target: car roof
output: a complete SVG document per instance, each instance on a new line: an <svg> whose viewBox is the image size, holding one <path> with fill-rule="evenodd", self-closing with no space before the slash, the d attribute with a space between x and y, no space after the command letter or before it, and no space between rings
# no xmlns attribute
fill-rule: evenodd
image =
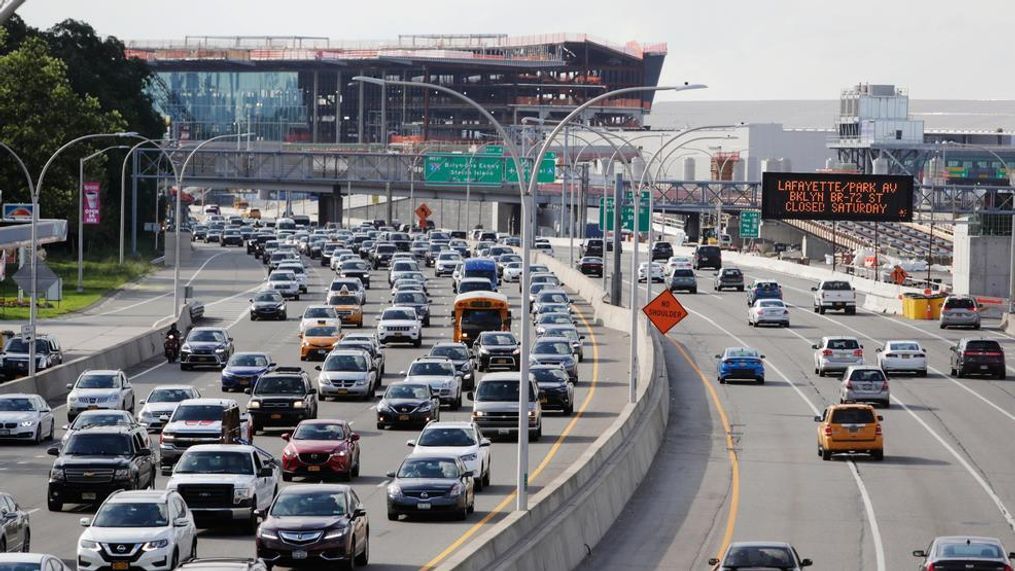
<svg viewBox="0 0 1015 571"><path fill-rule="evenodd" d="M555 336L546 335L536 338L536 342L563 342L570 343L570 341L567 337L559 336Z"/></svg>
<svg viewBox="0 0 1015 571"><path fill-rule="evenodd" d="M186 449L186 452L194 451L217 452L250 452L258 450L256 446L245 444L201 444L197 445L193 445Z"/></svg>
<svg viewBox="0 0 1015 571"><path fill-rule="evenodd" d="M424 428L424 430L434 427L444 427L467 428L475 428L475 424L471 421L434 421L427 424Z"/></svg>
<svg viewBox="0 0 1015 571"><path fill-rule="evenodd" d="M520 372L504 371L501 372L494 372L485 374L480 380L479 382L490 381L494 381L511 380L516 381L520 380Z"/></svg>
<svg viewBox="0 0 1015 571"><path fill-rule="evenodd" d="M5 400L9 399L20 398L41 397L41 395L29 393L9 393L0 395L0 400Z"/></svg>
<svg viewBox="0 0 1015 571"><path fill-rule="evenodd" d="M162 501L166 501L173 490L161 489L163 490L126 490L118 492L110 496L107 502L114 503Z"/></svg>
<svg viewBox="0 0 1015 571"><path fill-rule="evenodd" d="M82 372L81 375L90 374L103 374L114 375L118 374L122 372L122 370L104 369L90 369Z"/></svg>
<svg viewBox="0 0 1015 571"><path fill-rule="evenodd" d="M180 402L180 405L188 404L191 405L209 405L232 406L239 406L235 401L231 399L208 397L201 397L203 398L187 399Z"/></svg>
<svg viewBox="0 0 1015 571"><path fill-rule="evenodd" d="M203 327L195 327L189 332L206 331L219 332L224 333L228 333L225 329L221 327L210 327L207 326Z"/></svg>
<svg viewBox="0 0 1015 571"><path fill-rule="evenodd" d="M161 384L151 388L152 392L158 390L179 390L184 389L188 390L195 389L197 388L192 385L180 384Z"/></svg>
<svg viewBox="0 0 1015 571"><path fill-rule="evenodd" d="M724 354L744 356L744 357L751 356L755 356L760 355L760 351L756 349L748 347L728 347L724 349Z"/></svg>
<svg viewBox="0 0 1015 571"><path fill-rule="evenodd" d="M828 405L828 409L846 409L850 408L865 409L869 409L873 411L874 407L870 404L856 403L842 403L838 404L832 404Z"/></svg>
<svg viewBox="0 0 1015 571"><path fill-rule="evenodd" d="M729 546L730 549L737 547L776 547L787 548L792 550L793 548L791 544L785 542L775 541L742 541L738 542L732 542Z"/></svg>

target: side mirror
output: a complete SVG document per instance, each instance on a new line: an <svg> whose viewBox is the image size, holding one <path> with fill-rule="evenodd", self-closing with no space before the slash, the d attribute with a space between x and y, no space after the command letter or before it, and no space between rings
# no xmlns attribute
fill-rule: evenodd
<svg viewBox="0 0 1015 571"><path fill-rule="evenodd" d="M265 510L261 509L254 509L253 512L254 516L260 519L263 519L265 515Z"/></svg>
<svg viewBox="0 0 1015 571"><path fill-rule="evenodd" d="M248 302L253 303L253 299L251 298L252 299L248 299Z"/></svg>
<svg viewBox="0 0 1015 571"><path fill-rule="evenodd" d="M309 390L309 394L313 395L317 395L318 392L316 388L310 388Z"/></svg>
<svg viewBox="0 0 1015 571"><path fill-rule="evenodd" d="M883 348L882 347L878 347L876 350L876 352L882 352L883 350Z"/></svg>
<svg viewBox="0 0 1015 571"><path fill-rule="evenodd" d="M145 405L147 401L144 399L141 400L137 402L139 403L137 404L141 405Z"/></svg>
<svg viewBox="0 0 1015 571"><path fill-rule="evenodd" d="M251 394L251 388L247 387L248 388L244 388L243 393L249 395Z"/></svg>
<svg viewBox="0 0 1015 571"><path fill-rule="evenodd" d="M718 558L710 558L708 561L708 565L713 566L718 565L720 561Z"/></svg>
<svg viewBox="0 0 1015 571"><path fill-rule="evenodd" d="M138 455L144 457L152 456L153 453L151 448L143 448L138 451Z"/></svg>
<svg viewBox="0 0 1015 571"><path fill-rule="evenodd" d="M289 441L291 437L290 433L283 433L280 438L285 441Z"/></svg>
<svg viewBox="0 0 1015 571"><path fill-rule="evenodd" d="M404 370L400 370L398 374L401 376L404 376L406 373L406 371Z"/></svg>
<svg viewBox="0 0 1015 571"><path fill-rule="evenodd" d="M714 357L716 359L721 359L721 355L717 354L715 354Z"/></svg>
<svg viewBox="0 0 1015 571"><path fill-rule="evenodd" d="M386 472L386 477L390 478L394 478L396 474L396 472L394 471L390 471Z"/></svg>
<svg viewBox="0 0 1015 571"><path fill-rule="evenodd" d="M882 415L878 415L877 418L878 421L883 421L884 419Z"/></svg>
<svg viewBox="0 0 1015 571"><path fill-rule="evenodd" d="M475 477L475 472L470 470L468 470L462 473L463 478L468 477Z"/></svg>
<svg viewBox="0 0 1015 571"><path fill-rule="evenodd" d="M79 522L82 527L89 527L91 524L91 518L85 517L81 517L83 518L80 518Z"/></svg>
<svg viewBox="0 0 1015 571"><path fill-rule="evenodd" d="M367 513L365 508L359 507L355 508L353 512L352 517L355 518L365 517Z"/></svg>
<svg viewBox="0 0 1015 571"><path fill-rule="evenodd" d="M73 388L73 384L69 383L68 382L65 386L66 389L70 390Z"/></svg>
<svg viewBox="0 0 1015 571"><path fill-rule="evenodd" d="M68 430L69 426L69 425L66 424L61 426L62 430Z"/></svg>
<svg viewBox="0 0 1015 571"><path fill-rule="evenodd" d="M800 565L802 567L808 567L813 565L813 563L811 559L806 558L801 560Z"/></svg>
<svg viewBox="0 0 1015 571"><path fill-rule="evenodd" d="M354 442L358 442L359 441L361 437L359 433L351 433L350 440Z"/></svg>
<svg viewBox="0 0 1015 571"><path fill-rule="evenodd" d="M174 520L174 527L186 527L189 523L189 519L185 517L181 517Z"/></svg>
<svg viewBox="0 0 1015 571"><path fill-rule="evenodd" d="M277 366L276 363L272 362L268 365L269 368L273 368Z"/></svg>
<svg viewBox="0 0 1015 571"><path fill-rule="evenodd" d="M925 558L926 556L926 552L922 550L914 550L911 554L915 557Z"/></svg>
<svg viewBox="0 0 1015 571"><path fill-rule="evenodd" d="M816 422L821 422L822 419L821 416L816 415L816 416L813 417L813 420Z"/></svg>
<svg viewBox="0 0 1015 571"><path fill-rule="evenodd" d="M480 442L480 447L487 447L491 446L491 442L488 438L483 438Z"/></svg>
<svg viewBox="0 0 1015 571"><path fill-rule="evenodd" d="M273 469L269 467L262 467L258 473L258 477L264 478L269 477L273 477L274 473Z"/></svg>
<svg viewBox="0 0 1015 571"><path fill-rule="evenodd" d="M54 446L47 449L47 454L53 456L59 456L59 447Z"/></svg>
<svg viewBox="0 0 1015 571"><path fill-rule="evenodd" d="M320 365L316 366L313 368L318 371L321 371L322 369Z"/></svg>
<svg viewBox="0 0 1015 571"><path fill-rule="evenodd" d="M231 342L235 340L231 337L230 337L227 339Z"/></svg>
<svg viewBox="0 0 1015 571"><path fill-rule="evenodd" d="M813 344L812 343L811 348L815 350L819 349L819 346L817 344Z"/></svg>
<svg viewBox="0 0 1015 571"><path fill-rule="evenodd" d="M814 292L818 291L817 287L811 287L810 290Z"/></svg>
<svg viewBox="0 0 1015 571"><path fill-rule="evenodd" d="M408 440L406 443L407 446L411 447L415 447L416 443L416 441L414 440Z"/></svg>

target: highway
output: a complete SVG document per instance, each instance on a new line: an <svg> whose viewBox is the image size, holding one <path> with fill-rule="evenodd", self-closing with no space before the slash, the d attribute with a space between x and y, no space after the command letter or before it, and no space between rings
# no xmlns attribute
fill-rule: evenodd
<svg viewBox="0 0 1015 571"><path fill-rule="evenodd" d="M492 445L492 485L477 496L476 512L463 522L438 520L389 522L385 517L386 471L395 469L409 450L404 443L417 434L411 430L376 431L374 412L374 402L320 402L320 418L345 418L362 437L362 473L352 482L368 509L371 534L371 566L380 569L414 569L437 564L480 530L514 509L515 442L499 440ZM591 325L590 307L578 300L575 307L582 316L579 328L586 336L585 360L580 366L576 398L579 412L569 418L553 413L546 414L542 441L530 444L530 494L535 492L563 471L612 423L626 400L627 364L607 353L606 347L628 345L624 334ZM247 295L264 279L263 265L240 249L221 249L197 244L198 253L224 252L215 262L220 269L197 296L210 305L203 324L230 327L238 351L267 350L280 365L301 365L316 380L315 363L298 361L297 320L307 305L323 301L323 293L333 274L315 262L307 262L311 280L310 291L297 302L289 301L288 322L250 322L247 312ZM50 513L45 506L45 480L52 462L43 445L10 445L0 448L0 473L4 478L3 490L11 492L32 513L33 551L55 554L73 565L80 518L91 511L80 505L62 513ZM450 278L431 280L433 326L425 330L422 349L394 346L387 348L385 385L397 381L412 359L425 353L433 341L451 337L447 318L451 299ZM220 393L218 370L185 372L154 360L128 370L140 401L156 385L183 382L197 386L203 395L235 398L244 406L247 396ZM201 531L198 550L202 556L223 555L254 555L253 535L219 528ZM374 271L365 309L367 332L389 300L386 271ZM255 438L255 443L278 456L283 448L282 430L272 430ZM513 303L516 326L525 319L519 316L518 285L508 284L503 288ZM467 400L460 412L442 411L442 420L467 420L472 404ZM66 422L64 407L57 410L57 427ZM166 478L160 475L156 487L164 486Z"/></svg>
<svg viewBox="0 0 1015 571"><path fill-rule="evenodd" d="M940 330L936 322L910 321L860 310L854 317L831 312L820 316L810 309L812 281L744 267L747 278L777 279L791 308L792 328L748 328L744 292L711 292L712 271L698 271L699 294L676 294L691 314L664 339L673 404L667 435L648 477L602 543L585 562L586 569L701 569L732 540L789 541L819 569L846 570L864 569L895 570L917 565L910 551L924 548L935 536L955 534L994 536L1011 546L1015 541L1015 443L1010 436L1015 425L1015 387L1008 381L949 377L948 346L963 336L983 336L1001 341L1011 362L1015 341L998 330L996 321L986 320L984 331ZM838 380L814 374L812 342L831 333L860 337L867 363L875 363L875 349L887 339L916 339L927 348L931 370L928 378L892 377L892 408L884 410L885 460L879 463L862 456L824 462L817 456L815 414L838 399ZM752 346L766 355L766 385L716 383L714 356L728 346Z"/></svg>

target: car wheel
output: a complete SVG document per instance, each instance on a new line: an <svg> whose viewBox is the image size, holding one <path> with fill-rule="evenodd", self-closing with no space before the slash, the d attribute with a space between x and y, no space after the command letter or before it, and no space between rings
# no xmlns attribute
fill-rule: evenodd
<svg viewBox="0 0 1015 571"><path fill-rule="evenodd" d="M884 458L884 451L882 450L874 450L872 451L871 452L871 456L873 460L878 461L882 461Z"/></svg>
<svg viewBox="0 0 1015 571"><path fill-rule="evenodd" d="M469 511L468 504L460 509L456 514L456 520L463 521L467 519Z"/></svg>
<svg viewBox="0 0 1015 571"><path fill-rule="evenodd" d="M196 559L198 556L198 550L197 552L198 542L196 536L193 540L191 548L190 557L191 560Z"/></svg>
<svg viewBox="0 0 1015 571"><path fill-rule="evenodd" d="M820 312L819 311L819 308L816 306L813 307L813 312L816 313Z"/></svg>
<svg viewBox="0 0 1015 571"><path fill-rule="evenodd" d="M253 532L256 532L258 525L258 518L255 512L257 504L257 498L258 497L254 496L252 501L253 509L251 510L248 522L248 529Z"/></svg>
<svg viewBox="0 0 1015 571"><path fill-rule="evenodd" d="M738 292L742 292L744 291L744 287L743 286L740 286L736 288Z"/></svg>
<svg viewBox="0 0 1015 571"><path fill-rule="evenodd" d="M354 464L351 472L351 476L354 477L359 477L360 473L360 462L359 458L357 458L355 464Z"/></svg>
<svg viewBox="0 0 1015 571"><path fill-rule="evenodd" d="M170 569L175 569L178 567L179 561L179 556L178 552L175 548L171 559Z"/></svg>
<svg viewBox="0 0 1015 571"><path fill-rule="evenodd" d="M257 319L256 315L252 314L250 316L250 320L252 321L256 321Z"/></svg>
<svg viewBox="0 0 1015 571"><path fill-rule="evenodd" d="M292 474L285 472L282 473L282 478L284 482L291 482L292 480Z"/></svg>
<svg viewBox="0 0 1015 571"><path fill-rule="evenodd" d="M297 294L294 297L295 302L300 300L300 296L301 295Z"/></svg>
<svg viewBox="0 0 1015 571"><path fill-rule="evenodd" d="M764 377L761 377L756 379L756 383L761 385L765 384L765 380Z"/></svg>
<svg viewBox="0 0 1015 571"><path fill-rule="evenodd" d="M355 556L355 565L363 567L367 566L369 562L369 530L368 528L364 541L363 551L359 554Z"/></svg>
<svg viewBox="0 0 1015 571"><path fill-rule="evenodd" d="M418 339L416 339L413 343L413 347L417 348L421 347L422 339L420 338Z"/></svg>
<svg viewBox="0 0 1015 571"><path fill-rule="evenodd" d="M37 430L33 440L35 444L38 444L42 442L42 425L40 424L37 428Z"/></svg>
<svg viewBox="0 0 1015 571"><path fill-rule="evenodd" d="M1006 380L1006 371L1002 370L997 376L997 379L1000 380Z"/></svg>
<svg viewBox="0 0 1015 571"><path fill-rule="evenodd" d="M726 381L723 377L719 376L721 377L717 377L717 381L721 384L725 384L726 382Z"/></svg>
<svg viewBox="0 0 1015 571"><path fill-rule="evenodd" d="M819 313L820 315L824 315L826 313L826 309L823 307L819 307Z"/></svg>
<svg viewBox="0 0 1015 571"><path fill-rule="evenodd" d="M192 369L193 368L189 365L181 363L180 365L181 371L188 371Z"/></svg>
<svg viewBox="0 0 1015 571"><path fill-rule="evenodd" d="M379 422L375 424L378 430L382 430L385 428L385 424Z"/></svg>
<svg viewBox="0 0 1015 571"><path fill-rule="evenodd" d="M53 440L55 436L55 421L51 421L50 426L50 431L49 429L47 440Z"/></svg>
<svg viewBox="0 0 1015 571"><path fill-rule="evenodd" d="M51 499L47 499L47 506L49 511L57 512L61 512L64 504L60 501Z"/></svg>
<svg viewBox="0 0 1015 571"><path fill-rule="evenodd" d="M31 537L30 530L26 529L25 532L25 536L21 548L21 552L26 553L30 553L30 543Z"/></svg>
<svg viewBox="0 0 1015 571"><path fill-rule="evenodd" d="M964 377L964 373L963 369L960 367L956 369L956 372L954 376L957 378L962 378Z"/></svg>
<svg viewBox="0 0 1015 571"><path fill-rule="evenodd" d="M943 330L947 328L945 324L943 323L942 322L939 326L939 328Z"/></svg>
<svg viewBox="0 0 1015 571"><path fill-rule="evenodd" d="M387 513L387 519L390 521L397 521L399 518L399 513L395 512L389 510Z"/></svg>
<svg viewBox="0 0 1015 571"><path fill-rule="evenodd" d="M822 459L826 461L832 460L831 459L832 455L831 451L822 449L821 451Z"/></svg>
<svg viewBox="0 0 1015 571"><path fill-rule="evenodd" d="M917 372L917 376L924 377L926 377L928 373L926 369L918 371Z"/></svg>

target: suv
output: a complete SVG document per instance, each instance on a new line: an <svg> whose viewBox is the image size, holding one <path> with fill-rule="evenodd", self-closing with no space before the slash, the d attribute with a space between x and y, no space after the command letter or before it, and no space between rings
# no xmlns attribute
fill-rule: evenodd
<svg viewBox="0 0 1015 571"><path fill-rule="evenodd" d="M471 354L467 345L462 342L442 341L435 343L427 355L429 357L439 357L449 359L455 367L462 380L463 390L469 390L474 388L475 380L475 374L472 363Z"/></svg>
<svg viewBox="0 0 1015 571"><path fill-rule="evenodd" d="M47 502L50 511L61 511L64 503L99 503L116 490L139 490L153 487L155 483L157 458L149 444L147 431L139 425L97 427L74 432L61 447L55 446L48 449L48 454L57 456L49 476Z"/></svg>
<svg viewBox="0 0 1015 571"><path fill-rule="evenodd" d="M495 332L487 331L481 333L473 344L472 349L477 368L481 373L496 367L505 367L511 370L518 370L520 350L519 342L511 332Z"/></svg>
<svg viewBox="0 0 1015 571"><path fill-rule="evenodd" d="M959 378L972 374L993 375L1002 380L1006 379L1006 363L1003 349L997 341L993 340L962 338L958 343L950 348L950 374Z"/></svg>
<svg viewBox="0 0 1015 571"><path fill-rule="evenodd" d="M875 460L879 461L884 459L884 449L882 429L880 423L883 419L880 415L876 415L872 406L863 404L841 404L828 406L821 415L814 417L815 422L820 423L817 432L818 455L824 460L831 460L833 453L868 453Z"/></svg>
<svg viewBox="0 0 1015 571"><path fill-rule="evenodd" d="M600 257L604 256L604 240L600 238L588 238L579 247L579 257L591 256ZM607 248L612 251L612 244L607 244Z"/></svg>
<svg viewBox="0 0 1015 571"><path fill-rule="evenodd" d="M133 414L135 406L135 397L133 388L124 372L120 370L89 370L82 373L73 385L69 383L65 386L70 391L67 397L67 412L68 420L72 421L81 411L99 409L125 410Z"/></svg>
<svg viewBox="0 0 1015 571"><path fill-rule="evenodd" d="M181 401L168 419L164 418L164 427L160 439L161 466L163 473L168 473L171 467L190 446L204 444L228 444L252 442L253 434L249 418L240 414L239 407L235 400L222 398L198 398Z"/></svg>
<svg viewBox="0 0 1015 571"><path fill-rule="evenodd" d="M715 291L721 291L724 289L735 289L741 292L745 290L745 281L743 273L738 268L726 268L716 272L713 285Z"/></svg>
<svg viewBox="0 0 1015 571"><path fill-rule="evenodd" d="M812 345L814 351L814 373L824 377L829 372L844 371L851 366L864 364L863 355L863 347L856 337L822 337L819 343Z"/></svg>
<svg viewBox="0 0 1015 571"><path fill-rule="evenodd" d="M887 409L890 405L890 392L888 378L884 371L879 366L873 365L850 366L844 374L840 389L840 403L863 402L875 402Z"/></svg>
<svg viewBox="0 0 1015 571"><path fill-rule="evenodd" d="M769 299L782 300L783 296L781 287L775 280L768 280L756 279L747 294L747 306L753 306L755 301L763 299Z"/></svg>
<svg viewBox="0 0 1015 571"><path fill-rule="evenodd" d="M8 379L20 374L27 374L29 370L29 362L30 346L28 341L20 337L15 337L8 340L0 357L2 361L2 372ZM39 334L36 340L36 370L40 372L63 363L63 354L59 341L53 335Z"/></svg>
<svg viewBox="0 0 1015 571"><path fill-rule="evenodd" d="M717 270L722 270L721 250L719 246L713 245L700 245L695 248L692 258L693 268L697 270L704 268L711 268Z"/></svg>
<svg viewBox="0 0 1015 571"><path fill-rule="evenodd" d="M673 254L673 247L669 242L659 241L652 244L650 255L650 261L663 260L668 260Z"/></svg>
<svg viewBox="0 0 1015 571"><path fill-rule="evenodd" d="M471 391L467 394L473 402L472 419L486 435L505 435L516 434L518 430L520 375L515 372L499 372L485 375L478 383L475 392ZM528 421L528 439L537 442L542 436L542 410L539 399L539 389L534 379L530 378L527 383L529 396L527 409Z"/></svg>
<svg viewBox="0 0 1015 571"><path fill-rule="evenodd" d="M196 366L209 366L224 369L234 351L233 339L225 328L199 327L191 330L188 334L180 350L180 364L181 370L190 370Z"/></svg>
<svg viewBox="0 0 1015 571"><path fill-rule="evenodd" d="M198 539L193 515L181 496L170 489L116 492L103 502L93 518L83 518L81 523L85 528L77 542L77 560L79 569L129 569L149 571L173 570L182 561L196 556Z"/></svg>
<svg viewBox="0 0 1015 571"><path fill-rule="evenodd" d="M317 417L318 407L317 390L312 384L307 374L299 367L278 367L258 378L253 388L244 391L252 396L247 404L247 411L252 423L252 429L255 434L268 425L294 426L304 419L312 419Z"/></svg>
<svg viewBox="0 0 1015 571"><path fill-rule="evenodd" d="M697 283L694 270L686 268L675 268L670 276L668 287L671 292L681 290L685 290L692 294L697 294Z"/></svg>
<svg viewBox="0 0 1015 571"><path fill-rule="evenodd" d="M461 378L453 362L449 359L441 357L422 357L414 360L409 366L408 371L401 372L404 376L404 382L412 384L419 383L429 384L433 393L439 397L441 404L446 404L453 410L458 410L462 403L462 385Z"/></svg>
<svg viewBox="0 0 1015 571"><path fill-rule="evenodd" d="M825 280L820 282L817 287L811 288L814 293L813 308L815 313L823 314L828 310L842 310L849 315L854 315L856 311L856 298L855 291L849 282L841 280Z"/></svg>
<svg viewBox="0 0 1015 571"><path fill-rule="evenodd" d="M179 492L197 518L247 522L251 531L257 527L257 510L266 509L277 494L281 478L281 466L271 455L256 446L248 445L227 445L216 444L194 446L186 451L177 463L165 488Z"/></svg>
<svg viewBox="0 0 1015 571"><path fill-rule="evenodd" d="M384 310L377 320L376 330L378 339L382 345L393 342L411 343L414 347L419 348L422 342L422 327L417 312L413 307L401 306L393 306Z"/></svg>
<svg viewBox="0 0 1015 571"><path fill-rule="evenodd" d="M981 318L977 302L975 299L969 296L957 295L951 295L946 298L942 306L940 316L940 328L945 329L949 327L969 327L973 329L980 329L981 325Z"/></svg>

